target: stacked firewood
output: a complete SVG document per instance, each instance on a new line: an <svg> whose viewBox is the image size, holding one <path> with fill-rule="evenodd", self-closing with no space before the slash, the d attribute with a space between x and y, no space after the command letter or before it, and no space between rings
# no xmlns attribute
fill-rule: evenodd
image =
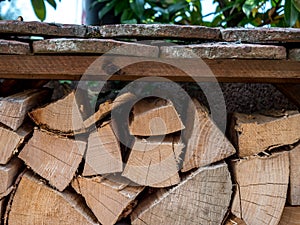
<svg viewBox="0 0 300 225"><path fill-rule="evenodd" d="M129 92L121 94L115 98L100 104L95 113L89 114L90 110L82 97L82 92L72 91L56 101L50 101L51 91L45 88L28 90L2 98L0 102L0 146L0 207L2 224L114 224L123 222L127 224L258 224L299 224L300 202L299 166L300 148L297 144L300 138L300 114L295 111L266 112L259 114L248 115L237 113L233 114L229 131L229 141L211 118L209 111L202 103L195 99L188 102L184 113L169 99L150 97L141 99ZM121 113L126 104L134 105L128 114ZM116 117L115 111L124 117L123 121Z"/></svg>

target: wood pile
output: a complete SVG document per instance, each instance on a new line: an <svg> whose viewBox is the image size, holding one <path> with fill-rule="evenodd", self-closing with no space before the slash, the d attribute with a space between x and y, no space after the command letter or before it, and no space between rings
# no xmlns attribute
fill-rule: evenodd
<svg viewBox="0 0 300 225"><path fill-rule="evenodd" d="M142 77L164 76L177 81L250 81L291 82L300 78L298 56L300 33L297 29L224 29L195 26L148 25L110 25L97 27L73 25L56 25L36 22L0 21L0 33L5 35L0 42L0 78L14 78L0 81L0 225L81 224L137 224L147 225L158 224L176 225L187 224L250 224L300 224L300 113L296 111L270 111L253 114L234 113L230 116L226 134L218 126L205 102L192 97L180 106L169 96L164 98L151 96L141 97L129 91L118 95L107 95L92 109L87 102L86 93L78 87L65 91L62 97L53 97L54 90L44 87L49 79L80 79L87 69L87 79L108 79L106 75L113 75L111 79L127 81ZM179 58L176 62L188 62L188 69L195 77L190 77L183 71L167 63ZM215 76L207 77L208 70L198 69L199 60L191 59L191 55L200 57L210 66ZM161 45L157 39L181 40L183 44L175 46ZM154 38L153 45L125 41L129 39ZM299 86L290 85L291 89L282 84L277 87L290 96L292 90L298 90ZM111 54L103 57L96 69L88 66L108 50ZM44 40L34 41L26 39L23 35L44 36ZM148 59L128 66L132 59L141 59ZM150 58L164 60L162 65L156 61L146 61ZM131 104L130 111L126 114L124 108ZM40 79L35 81L21 80L28 78ZM113 50L121 46L122 52ZM294 98L295 103L299 104L299 98ZM96 92L96 98L103 94ZM164 95L167 90L160 90Z"/></svg>

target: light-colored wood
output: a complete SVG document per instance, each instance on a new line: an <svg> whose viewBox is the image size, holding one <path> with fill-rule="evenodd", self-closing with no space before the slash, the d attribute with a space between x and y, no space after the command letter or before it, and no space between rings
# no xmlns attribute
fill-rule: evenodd
<svg viewBox="0 0 300 225"><path fill-rule="evenodd" d="M176 110L171 101L159 98L147 98L139 101L133 107L133 115L130 124L129 128L132 135L143 136L151 136L164 135L176 132L184 129L184 126Z"/></svg>
<svg viewBox="0 0 300 225"><path fill-rule="evenodd" d="M210 164L224 159L235 153L236 151L235 149L222 132L214 123L210 117L208 111L204 106L200 104L198 100L194 99L189 104L187 110L186 128L183 132L183 135L187 144L186 150L182 167L181 171L185 172L190 170L196 168Z"/></svg>
<svg viewBox="0 0 300 225"><path fill-rule="evenodd" d="M232 215L225 221L224 225L247 225L243 220L239 218Z"/></svg>
<svg viewBox="0 0 300 225"><path fill-rule="evenodd" d="M80 196L69 191L59 192L47 186L44 182L33 175L28 171L22 178L13 197L8 216L7 225L39 225L43 224L52 225L62 224L67 225L83 224L92 225L99 224L96 219L84 204Z"/></svg>
<svg viewBox="0 0 300 225"><path fill-rule="evenodd" d="M23 124L17 131L13 131L10 129L5 128L5 127L0 125L0 164L7 164L9 161L13 156L13 155L19 151L18 149L20 146L24 141L28 135L29 135L33 128L30 124Z"/></svg>
<svg viewBox="0 0 300 225"><path fill-rule="evenodd" d="M149 61L150 58L137 57L101 56L101 60L96 62L93 67L87 70L90 65L100 57L96 56L64 56L30 55L26 56L0 55L0 78L21 79L58 79L77 80L81 79L83 74L85 74L84 79L99 80L134 80L145 76L155 80L156 77L164 77L174 81L193 81L202 82L207 81L218 82L255 82L278 83L288 83L300 82L300 71L299 69L300 61L284 60L257 60L220 59L215 60L205 59L202 61L210 68L211 72L202 66L198 66L203 62L199 59L163 59L164 64L157 62ZM108 65L114 66L115 64L117 68L123 68L117 74L110 77L109 71L105 72L102 68L112 68ZM123 65L133 64L130 67L123 66Z"/></svg>
<svg viewBox="0 0 300 225"><path fill-rule="evenodd" d="M208 224L221 224L229 206L232 192L232 185L229 171L226 164L224 163L206 167L202 167L192 173L178 185L168 190L162 189L148 198L145 198L132 213L131 218L133 225L158 224L178 225L187 224L191 225Z"/></svg>
<svg viewBox="0 0 300 225"><path fill-rule="evenodd" d="M13 129L13 130L17 130L22 124L28 112L33 108L47 101L47 97L49 97L49 90L43 89L33 89L15 94L4 98L0 100L0 122Z"/></svg>
<svg viewBox="0 0 300 225"><path fill-rule="evenodd" d="M77 177L72 183L72 185L78 193L79 193L84 197L87 204L93 212L99 221L104 225L113 225L119 220L125 217L131 213L132 209L136 204L136 200L135 199L139 193L141 193L144 187L138 186L131 186L127 184L119 183L100 177L87 178L81 177Z"/></svg>
<svg viewBox="0 0 300 225"><path fill-rule="evenodd" d="M125 166L122 176L126 177L136 183L140 185L150 186L155 187L165 187L169 186L174 185L180 182L180 178L178 174L179 168L179 157L184 147L184 145L181 141L174 138L172 136L168 136L165 138L161 136L157 136L147 140L145 139L140 139L136 138L128 159Z"/></svg>
<svg viewBox="0 0 300 225"><path fill-rule="evenodd" d="M22 162L20 159L16 158L13 158L7 165L1 166L0 167L0 199L1 199L12 185L13 185L16 178L18 174L22 167Z"/></svg>
<svg viewBox="0 0 300 225"><path fill-rule="evenodd" d="M283 152L272 155L268 157L253 157L249 159L246 159L233 162L233 167L234 179L237 184L237 186L233 201L231 210L234 215L244 220L246 224L250 225L263 224L269 225L278 224L286 201L289 178L289 157L287 152Z"/></svg>
<svg viewBox="0 0 300 225"><path fill-rule="evenodd" d="M283 211L279 224L280 225L300 225L300 207L294 207L286 206Z"/></svg>
<svg viewBox="0 0 300 225"><path fill-rule="evenodd" d="M234 129L232 132L234 136L233 141L238 149L238 156L243 157L257 154L266 150L270 150L278 147L295 143L300 140L300 116L299 112L293 111L288 112L275 112L264 114L265 115L260 114L246 115L247 114L234 113L233 120L235 124Z"/></svg>
<svg viewBox="0 0 300 225"><path fill-rule="evenodd" d="M110 123L106 123L101 127L96 130L98 131L92 132L89 136L88 141L88 145L85 157L85 166L83 172L83 176L88 176L102 174L119 172L123 172L123 165L121 153L120 144L115 135L111 127Z"/></svg>
<svg viewBox="0 0 300 225"><path fill-rule="evenodd" d="M290 181L289 187L288 200L291 205L300 205L300 144L293 149L290 152L289 150L290 168L290 178L289 183Z"/></svg>
<svg viewBox="0 0 300 225"><path fill-rule="evenodd" d="M89 128L94 125L95 127L97 122L102 119L106 116L109 115L112 109L112 107L113 103L111 101L107 101L101 104L100 103L99 109L91 116L84 121L84 124L85 128Z"/></svg>
<svg viewBox="0 0 300 225"><path fill-rule="evenodd" d="M49 130L57 131L61 133L67 133L67 134L71 133L84 132L84 127L83 120L80 109L81 107L77 103L74 92L71 92L63 98L56 101L48 105L41 108L36 109L28 114L37 125Z"/></svg>
<svg viewBox="0 0 300 225"><path fill-rule="evenodd" d="M49 183L55 187L60 191L64 190L72 180L85 152L86 143L82 141L74 140L62 137L43 131L38 130L36 129L33 134L33 136L25 146L23 150L20 152L19 157L34 171L44 178L49 181Z"/></svg>

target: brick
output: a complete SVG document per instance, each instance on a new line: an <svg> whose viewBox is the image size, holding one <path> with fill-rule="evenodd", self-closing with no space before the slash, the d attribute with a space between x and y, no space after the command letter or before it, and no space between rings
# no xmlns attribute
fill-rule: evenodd
<svg viewBox="0 0 300 225"><path fill-rule="evenodd" d="M30 47L28 43L21 42L17 41L9 40L0 40L0 54L17 54L19 55L30 54Z"/></svg>
<svg viewBox="0 0 300 225"><path fill-rule="evenodd" d="M44 23L35 21L33 22L14 21L14 20L7 21L3 20L4 21L0 21L0 33L20 35L26 35L47 36L70 37L84 37L86 34L86 26L80 25L57 24L55 23Z"/></svg>
<svg viewBox="0 0 300 225"><path fill-rule="evenodd" d="M222 38L223 40L228 41L236 41L257 43L262 42L300 42L300 29L294 28L231 28L227 29L221 30Z"/></svg>
<svg viewBox="0 0 300 225"><path fill-rule="evenodd" d="M159 53L159 48L155 46L148 45L131 42L127 42L117 41L109 39L47 39L49 40L37 41L33 42L33 50L35 54L42 53L65 53L72 54L77 53L100 54L108 53L112 54L125 55L135 56L154 57L158 57Z"/></svg>
<svg viewBox="0 0 300 225"><path fill-rule="evenodd" d="M160 55L163 58L204 58L211 59L222 58L226 58L231 59L231 58L254 59L286 59L286 50L283 46L279 46L266 45L250 44L222 43L210 43L190 45L172 46L164 46L160 47L161 52Z"/></svg>
<svg viewBox="0 0 300 225"><path fill-rule="evenodd" d="M296 49L290 49L289 51L288 58L292 60L300 61L300 48Z"/></svg>
<svg viewBox="0 0 300 225"><path fill-rule="evenodd" d="M117 24L113 25L93 26L88 26L87 37L103 37L107 38L114 37L131 37L158 38L191 39L202 39L219 40L221 34L219 28L210 28L202 26L177 25L160 24Z"/></svg>

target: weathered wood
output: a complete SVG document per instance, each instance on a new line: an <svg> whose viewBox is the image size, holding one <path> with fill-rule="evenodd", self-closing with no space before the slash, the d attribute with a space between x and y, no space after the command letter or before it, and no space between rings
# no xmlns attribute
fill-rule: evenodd
<svg viewBox="0 0 300 225"><path fill-rule="evenodd" d="M290 49L288 52L288 58L292 60L300 61L300 48L296 48L294 49Z"/></svg>
<svg viewBox="0 0 300 225"><path fill-rule="evenodd" d="M86 26L82 25L71 25L67 24L49 23L43 23L35 21L30 22L26 22L14 20L6 21L8 20L4 20L0 21L0 33L7 35L7 34L22 35L52 36L63 37L84 37L86 34Z"/></svg>
<svg viewBox="0 0 300 225"><path fill-rule="evenodd" d="M8 212L7 224L22 225L34 225L47 224L51 225L60 224L70 225L79 224L87 224L92 225L99 224L96 219L84 204L80 196L73 193L67 190L63 192L59 192L49 187L40 179L35 177L32 173L28 172L23 175L23 176L14 195L12 200L12 204Z"/></svg>
<svg viewBox="0 0 300 225"><path fill-rule="evenodd" d="M243 220L239 218L232 215L228 218L227 217L226 223L225 221L224 225L247 225Z"/></svg>
<svg viewBox="0 0 300 225"><path fill-rule="evenodd" d="M299 112L293 111L288 112L279 112L269 113L264 115L260 114L246 115L247 114L234 113L233 119L235 124L233 132L233 140L238 150L238 156L243 157L257 154L266 150L271 150L280 146L292 144L300 140L300 134L299 136L300 128L300 116Z"/></svg>
<svg viewBox="0 0 300 225"><path fill-rule="evenodd" d="M290 83L286 84L275 84L275 87L287 97L299 108L300 108L300 84L295 84Z"/></svg>
<svg viewBox="0 0 300 225"><path fill-rule="evenodd" d="M233 164L233 171L237 187L234 197L231 210L234 215L244 220L246 224L266 224L270 225L278 223L285 205L289 179L289 160L287 151L282 153L276 154L269 157L254 157L249 159L234 161Z"/></svg>
<svg viewBox="0 0 300 225"><path fill-rule="evenodd" d="M221 224L229 206L232 192L232 187L230 175L226 164L223 163L212 166L199 168L176 186L168 190L162 189L148 198L144 199L133 212L131 216L132 223L133 225L144 224L171 224L175 225L188 224Z"/></svg>
<svg viewBox="0 0 300 225"><path fill-rule="evenodd" d="M20 41L6 40L0 40L0 53L3 54L16 54L20 55L29 54L31 53L29 43L19 42Z"/></svg>
<svg viewBox="0 0 300 225"><path fill-rule="evenodd" d="M37 41L33 42L33 51L35 54L44 53L56 53L54 54L65 53L71 54L73 53L78 54L82 53L87 54L115 54L129 56L157 57L158 57L159 53L159 48L156 46L147 45L140 43L118 41L110 39L47 39L49 40Z"/></svg>
<svg viewBox="0 0 300 225"><path fill-rule="evenodd" d="M206 108L202 105L195 99L189 103L187 110L186 128L183 132L183 135L187 144L187 145L183 163L181 171L185 172L194 168L198 168L224 159L235 153L236 151L235 149L222 132L214 123L210 117L208 112Z"/></svg>
<svg viewBox="0 0 300 225"><path fill-rule="evenodd" d="M160 57L167 58L194 58L198 57L204 59L204 58L213 59L220 59L224 58L231 59L235 58L248 59L286 59L287 55L285 47L281 46L270 45L248 44L224 43L203 43L205 44L184 45L168 46L164 46L160 47Z"/></svg>
<svg viewBox="0 0 300 225"><path fill-rule="evenodd" d="M93 125L96 126L96 122L97 122L104 118L108 115L109 115L112 109L113 103L111 101L107 101L101 104L100 104L99 108L95 113L85 120L84 121L84 126L85 128L89 128L93 126Z"/></svg>
<svg viewBox="0 0 300 225"><path fill-rule="evenodd" d="M279 224L280 225L300 225L300 207L292 207L286 206L283 211Z"/></svg>
<svg viewBox="0 0 300 225"><path fill-rule="evenodd" d="M119 172L123 172L123 164L121 154L120 144L113 131L110 124L106 123L99 128L94 132L89 135L88 141L88 145L85 157L85 166L83 172L83 176L88 176L102 174Z"/></svg>
<svg viewBox="0 0 300 225"><path fill-rule="evenodd" d="M290 151L289 150L290 169L290 181L289 179L290 184L289 185L288 200L291 205L300 205L300 145L299 145L295 147L295 148Z"/></svg>
<svg viewBox="0 0 300 225"><path fill-rule="evenodd" d="M148 77L154 81L156 76L164 77L176 81L196 81L202 82L207 81L218 82L256 82L279 83L288 83L300 82L300 70L299 72L300 61L284 60L254 60L232 59L205 59L203 60L207 65L211 72L199 64L199 59L161 59L165 64L154 62L144 58L118 57L101 56L101 60L96 56L48 56L44 55L36 56L28 56L0 55L0 78L21 79L56 79L79 80L85 73L84 79L99 80L132 80L143 77ZM111 76L107 76L111 70L105 71L101 68L123 68L115 75ZM87 69L97 58L99 60L94 68ZM124 65L133 64L130 66L124 67ZM176 68L171 65L178 65ZM137 59L139 63L135 63ZM183 72L183 68L187 73Z"/></svg>
<svg viewBox="0 0 300 225"><path fill-rule="evenodd" d="M13 130L17 130L21 125L24 121L24 120L27 115L28 111L35 107L44 103L48 100L49 94L49 90L45 89L32 89L9 96L4 98L0 100L0 122L13 129Z"/></svg>
<svg viewBox="0 0 300 225"><path fill-rule="evenodd" d="M84 197L87 204L93 212L99 221L104 225L114 225L117 221L130 214L133 208L136 204L135 198L140 194L145 187L137 186L132 186L127 184L119 183L100 177L89 178L79 177L72 182L72 186L74 187L76 191Z"/></svg>
<svg viewBox="0 0 300 225"><path fill-rule="evenodd" d="M12 186L18 174L22 167L22 162L20 159L16 158L13 158L7 165L1 166L0 167L0 199L6 195L8 191Z"/></svg>
<svg viewBox="0 0 300 225"><path fill-rule="evenodd" d="M0 199L0 223L2 223L2 219L4 218L5 206L5 199L3 198L4 199Z"/></svg>
<svg viewBox="0 0 300 225"><path fill-rule="evenodd" d="M60 191L64 190L72 180L85 152L86 144L85 142L76 140L69 139L46 132L35 129L33 136L25 146L21 152L20 151L19 157L34 171L44 178L49 181L49 183L55 187Z"/></svg>
<svg viewBox="0 0 300 225"><path fill-rule="evenodd" d="M38 125L46 129L61 132L59 133L71 134L79 132L83 132L85 130L83 122L82 113L81 108L77 101L76 97L74 92L71 92L63 98L58 100L43 107L42 108L38 108L29 113L29 115L34 122Z"/></svg>
<svg viewBox="0 0 300 225"><path fill-rule="evenodd" d="M139 101L133 107L133 114L132 119L129 126L130 134L138 136L151 136L164 135L176 132L184 129L184 126L179 115L178 114L172 102L169 100L158 98L147 98Z"/></svg>
<svg viewBox="0 0 300 225"><path fill-rule="evenodd" d="M171 136L163 137L156 136L148 140L136 138L128 159L125 166L122 176L126 177L131 180L140 185L150 186L155 187L165 187L169 186L174 185L180 182L180 178L178 174L179 168L179 156L184 148L184 144L179 140Z"/></svg>
<svg viewBox="0 0 300 225"><path fill-rule="evenodd" d="M223 40L228 41L237 41L254 43L263 42L300 42L300 30L296 28L261 28L257 29L247 28L227 28L229 29L225 29L221 30L222 38Z"/></svg>
<svg viewBox="0 0 300 225"><path fill-rule="evenodd" d="M14 154L15 154L20 150L18 150L20 146L28 136L33 129L33 127L29 124L23 124L17 131L13 131L3 126L0 126L0 165L3 164L7 164Z"/></svg>
<svg viewBox="0 0 300 225"><path fill-rule="evenodd" d="M220 28L212 28L201 26L178 25L160 24L113 24L115 25L92 26L88 26L87 35L89 37L103 37L107 38L116 37L128 37L132 38L136 37L149 38L156 38L187 39L203 39L216 40L220 39Z"/></svg>

